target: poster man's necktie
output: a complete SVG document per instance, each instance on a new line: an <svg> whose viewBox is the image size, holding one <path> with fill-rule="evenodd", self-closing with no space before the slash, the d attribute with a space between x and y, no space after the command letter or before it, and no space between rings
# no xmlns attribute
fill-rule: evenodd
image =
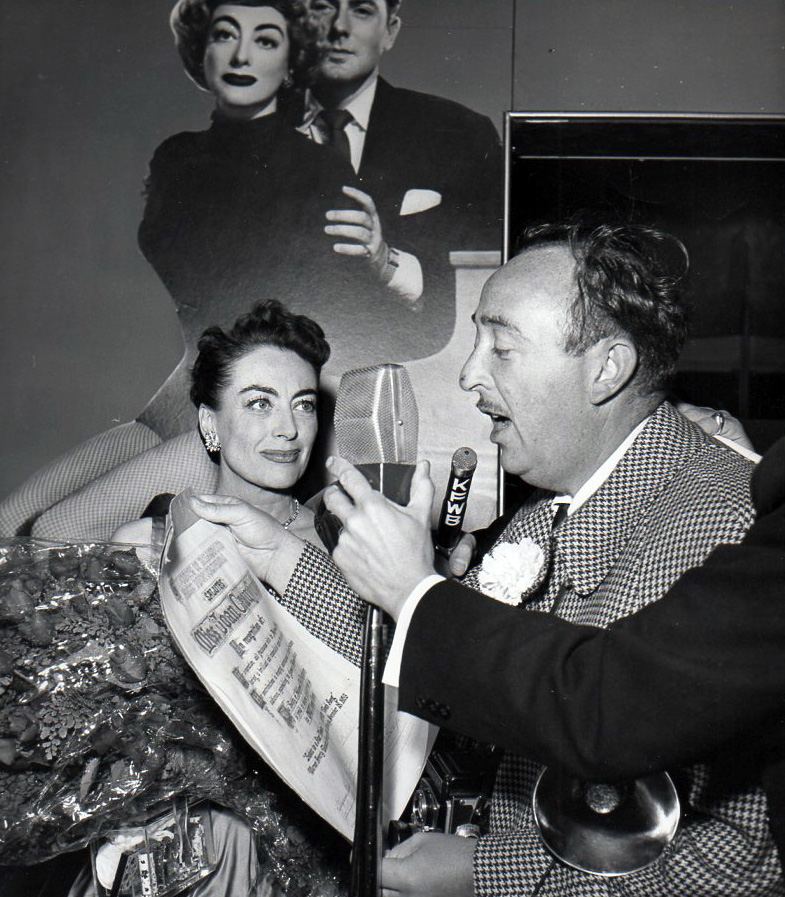
<svg viewBox="0 0 785 897"><path fill-rule="evenodd" d="M319 115L324 127L325 144L330 146L351 164L351 154L349 141L345 128L354 119L351 113L342 109L323 109Z"/></svg>

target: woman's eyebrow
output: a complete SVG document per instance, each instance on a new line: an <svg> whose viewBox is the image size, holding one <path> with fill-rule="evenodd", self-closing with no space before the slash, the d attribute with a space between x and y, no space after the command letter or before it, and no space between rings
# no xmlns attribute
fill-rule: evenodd
<svg viewBox="0 0 785 897"><path fill-rule="evenodd" d="M273 23L268 23L264 24L260 24L254 28L255 33L265 30L271 29L277 32L282 36L284 35L283 29L279 26Z"/></svg>
<svg viewBox="0 0 785 897"><path fill-rule="evenodd" d="M278 391L271 387L252 384L239 390L239 394L241 395L248 392L254 392L252 391L260 392L274 396L279 396Z"/></svg>

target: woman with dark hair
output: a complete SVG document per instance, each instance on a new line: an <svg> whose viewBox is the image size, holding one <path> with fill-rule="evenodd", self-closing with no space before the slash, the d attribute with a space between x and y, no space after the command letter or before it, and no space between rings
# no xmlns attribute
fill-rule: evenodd
<svg viewBox="0 0 785 897"><path fill-rule="evenodd" d="M175 42L187 75L202 89L215 92L205 71L205 61L208 45L212 38L211 29L216 19L215 13L219 6L242 6L250 8L267 8L278 11L288 24L289 34L287 60L290 73L286 78L291 86L293 72L304 73L313 62L315 49L309 39L308 26L304 14L304 4L298 0L250 0L228 3L224 0L181 0L175 4L170 17L170 26L175 37ZM271 46L271 35L266 35L262 45ZM247 106L247 99L242 102Z"/></svg>
<svg viewBox="0 0 785 897"><path fill-rule="evenodd" d="M209 457L217 466L214 492L245 500L303 538L320 546L311 510L301 505L292 492L307 468L318 430L317 409L319 375L331 352L320 326L306 316L293 314L273 299L240 316L227 331L216 325L205 330L197 342L198 355L192 369L190 396L198 414L198 434ZM146 516L121 526L112 536L112 542L155 545L155 517ZM158 496L155 504L159 514L165 505Z"/></svg>
<svg viewBox="0 0 785 897"><path fill-rule="evenodd" d="M199 433L205 449L217 466L217 489L221 502L241 500L260 512L272 539L290 539L278 565L285 568L305 550L315 551L322 546L314 527L313 511L301 505L292 492L308 465L317 432L317 398L320 372L331 351L320 326L307 317L292 313L272 299L238 318L231 328L209 327L198 340L198 355L191 374L191 398L198 411ZM271 883L279 872L264 854L269 839L274 854L282 853L272 840L287 837L289 831L271 831L269 819L260 822L261 841L253 835L253 811L246 820L231 809L212 804L209 810L218 860L218 869L193 889L194 897L212 897L284 894ZM321 613L322 595L288 595L282 586L278 599L306 628L357 666L361 650L364 603L349 591L335 571L336 585L330 592L329 612ZM296 887L298 895L318 886L320 874L334 883L348 868L348 845L313 814L266 770L263 776L275 796L277 812L293 818L311 840L298 849L305 855L298 872L315 880ZM119 527L111 541L135 545L140 556L154 562L162 549L169 496L157 496L152 514ZM119 854L110 844L96 864L110 886ZM69 897L95 897L91 871L84 869ZM231 723L222 716L215 725L237 735ZM250 765L264 766L249 748ZM180 675L188 681L195 675L185 667Z"/></svg>
<svg viewBox="0 0 785 897"><path fill-rule="evenodd" d="M256 301L277 297L293 310L312 313L318 306L329 331L345 290L351 285L351 267L333 251L333 240L325 234L326 212L340 204L342 186L356 182L349 162L311 142L279 114L279 95L295 82L302 83L315 56L316 36L309 31L303 4L294 0L242 0L226 3L209 0L179 0L170 18L176 44L189 78L215 97L215 109L209 130L176 134L159 145L150 164L145 211L139 231L139 246L168 289L177 306L187 348L193 353L199 333L208 322L227 325ZM164 438L184 430L184 375L193 360L186 358L138 418Z"/></svg>
<svg viewBox="0 0 785 897"><path fill-rule="evenodd" d="M279 96L306 79L317 48L303 4L296 0L178 0L169 20L188 77L215 97L215 108L209 130L179 133L165 140L154 153L146 183L146 202L138 244L174 299L185 342L185 356L135 420L89 439L36 473L0 504L0 536L32 534L41 538L106 538L119 523L139 513L154 493L181 490L184 471L200 489L210 487L210 465L205 465L197 443L156 446L193 429L194 417L188 402L188 371L193 364L198 336L209 323L227 326L256 302L275 297L296 311L319 314L328 332L339 333L348 345L361 345L366 319L357 314L355 295L367 295L355 265L333 250L334 240L325 233L327 211L344 205L342 188L357 181L348 161L297 132L279 112Z"/></svg>

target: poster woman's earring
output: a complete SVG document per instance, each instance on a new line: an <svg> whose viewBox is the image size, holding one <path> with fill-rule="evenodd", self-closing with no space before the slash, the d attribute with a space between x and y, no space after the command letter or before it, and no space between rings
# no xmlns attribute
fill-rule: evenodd
<svg viewBox="0 0 785 897"><path fill-rule="evenodd" d="M203 435L205 446L208 452L213 453L220 451L221 446L220 441L216 434L211 431Z"/></svg>
<svg viewBox="0 0 785 897"><path fill-rule="evenodd" d="M282 83L282 87L288 90L292 88L294 84L294 80L293 75L291 69Z"/></svg>

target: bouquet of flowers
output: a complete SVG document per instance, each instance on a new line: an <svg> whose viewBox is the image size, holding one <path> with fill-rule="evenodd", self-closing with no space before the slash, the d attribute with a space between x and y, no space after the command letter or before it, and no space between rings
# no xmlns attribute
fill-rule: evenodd
<svg viewBox="0 0 785 897"><path fill-rule="evenodd" d="M159 604L155 571L142 564L133 549L104 543L52 544L26 538L0 543L0 864L31 864L86 845L111 829L144 823L175 797L213 800L247 819L257 834L260 857L285 894L300 896L341 894L347 851L336 850L329 830L262 764L203 688L171 641Z"/></svg>

